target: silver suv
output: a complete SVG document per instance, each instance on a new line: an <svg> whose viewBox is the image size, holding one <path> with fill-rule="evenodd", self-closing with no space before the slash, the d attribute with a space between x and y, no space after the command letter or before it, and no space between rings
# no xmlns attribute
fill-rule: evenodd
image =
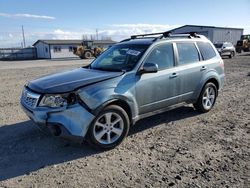
<svg viewBox="0 0 250 188"><path fill-rule="evenodd" d="M230 58L234 57L236 53L236 50L232 43L228 42L224 42L222 43L215 43L214 45L221 56L228 56Z"/></svg>
<svg viewBox="0 0 250 188"><path fill-rule="evenodd" d="M112 46L103 53L88 66L69 71L46 76L29 82L24 87L21 98L21 105L28 116L42 128L48 128L54 135L69 136L78 136L87 140L93 145L98 147L107 149L115 147L127 136L130 126L135 124L138 120L170 109L177 106L183 105L183 103L192 103L197 110L203 112L208 112L214 106L219 89L222 87L224 78L224 64L220 56L217 51L209 40L203 36L194 34L171 35L169 32L140 35L136 35Z"/></svg>

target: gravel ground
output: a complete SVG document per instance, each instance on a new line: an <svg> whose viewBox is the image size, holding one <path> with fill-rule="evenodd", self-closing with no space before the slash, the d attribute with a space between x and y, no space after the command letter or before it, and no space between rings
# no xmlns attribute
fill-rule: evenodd
<svg viewBox="0 0 250 188"><path fill-rule="evenodd" d="M109 151L101 152L94 150L88 145L71 142L55 137L47 136L40 132L22 111L19 105L19 98L22 88L26 81L42 75L80 66L81 61L48 61L0 62L0 99L0 150L0 187L250 187L250 91L250 54L245 53L232 59L224 59L226 76L226 83L217 100L217 104L213 110L205 114L198 113L189 105L158 115L142 120L132 127L129 136L119 147Z"/></svg>

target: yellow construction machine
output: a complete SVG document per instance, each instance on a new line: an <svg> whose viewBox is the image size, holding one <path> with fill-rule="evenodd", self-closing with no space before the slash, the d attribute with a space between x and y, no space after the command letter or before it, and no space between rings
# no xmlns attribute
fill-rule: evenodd
<svg viewBox="0 0 250 188"><path fill-rule="evenodd" d="M91 40L84 40L80 46L73 48L73 53L78 56L82 59L89 59L95 57L95 58L101 54L104 50L103 48L98 46L99 47L93 47L93 41Z"/></svg>
<svg viewBox="0 0 250 188"><path fill-rule="evenodd" d="M250 34L246 35L242 35L240 40L238 41L237 42L236 47L236 51L239 53L243 52L242 51L246 52L250 51Z"/></svg>

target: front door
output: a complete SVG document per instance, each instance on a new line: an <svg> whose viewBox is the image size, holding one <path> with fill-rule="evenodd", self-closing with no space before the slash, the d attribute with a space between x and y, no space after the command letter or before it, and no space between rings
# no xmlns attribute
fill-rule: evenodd
<svg viewBox="0 0 250 188"><path fill-rule="evenodd" d="M166 43L155 46L146 58L143 64L148 63L154 63L158 65L158 72L154 73L145 73L137 76L136 86L136 99L138 103L139 110L139 114L143 114L148 112L152 112L159 109L166 107L177 102L176 95L179 79L178 75L176 73L176 69L175 65L173 47L172 43Z"/></svg>

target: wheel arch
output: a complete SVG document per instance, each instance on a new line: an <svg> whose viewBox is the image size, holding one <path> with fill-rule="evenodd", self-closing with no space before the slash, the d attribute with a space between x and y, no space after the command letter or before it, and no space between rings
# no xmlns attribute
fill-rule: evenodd
<svg viewBox="0 0 250 188"><path fill-rule="evenodd" d="M218 79L217 80L216 76L211 75L213 76L211 76L206 79L202 81L201 82L199 86L199 88L198 86L194 95L193 100L196 101L200 95L200 94L207 83L211 82L212 83L216 86L217 91L216 95L218 95L218 91L220 87L220 83Z"/></svg>
<svg viewBox="0 0 250 188"><path fill-rule="evenodd" d="M104 108L110 105L116 105L120 107L125 110L129 118L130 123L132 123L132 110L129 104L125 101L121 99L112 99L108 101L106 101L106 102L102 104L93 111L94 115L96 115L100 113Z"/></svg>
<svg viewBox="0 0 250 188"><path fill-rule="evenodd" d="M208 83L210 82L214 84L216 86L217 92L217 96L218 94L219 86L219 82L216 78L212 77L213 78L209 78L203 85L203 87Z"/></svg>

